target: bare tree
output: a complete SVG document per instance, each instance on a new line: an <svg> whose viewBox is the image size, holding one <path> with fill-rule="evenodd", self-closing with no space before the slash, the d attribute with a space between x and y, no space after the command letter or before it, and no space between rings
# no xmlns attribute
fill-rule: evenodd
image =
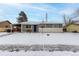
<svg viewBox="0 0 79 59"><path fill-rule="evenodd" d="M66 24L67 19L66 21L66 15L64 14L63 16L65 26Z"/></svg>
<svg viewBox="0 0 79 59"><path fill-rule="evenodd" d="M75 12L69 16L64 14L63 17L65 26L64 24L64 26L63 30L66 31L66 27L71 24L75 22L72 20L78 17L79 17L79 8L73 11Z"/></svg>
<svg viewBox="0 0 79 59"><path fill-rule="evenodd" d="M79 8L77 9L76 9L73 15L74 15L74 18L79 16Z"/></svg>
<svg viewBox="0 0 79 59"><path fill-rule="evenodd" d="M77 8L77 10L76 8L71 16L69 16L71 20L72 19L79 17L79 8Z"/></svg>

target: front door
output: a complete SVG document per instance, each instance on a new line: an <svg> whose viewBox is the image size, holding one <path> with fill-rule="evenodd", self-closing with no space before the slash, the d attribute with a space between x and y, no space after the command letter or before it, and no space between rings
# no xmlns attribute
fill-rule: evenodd
<svg viewBox="0 0 79 59"><path fill-rule="evenodd" d="M37 25L34 25L34 32L37 32Z"/></svg>

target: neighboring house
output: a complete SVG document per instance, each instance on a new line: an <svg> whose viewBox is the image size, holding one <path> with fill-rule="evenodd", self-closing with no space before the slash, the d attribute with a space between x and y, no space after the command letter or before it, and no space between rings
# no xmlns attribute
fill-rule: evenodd
<svg viewBox="0 0 79 59"><path fill-rule="evenodd" d="M11 31L12 27L12 23L9 21L8 20L0 22L0 32L4 32L8 29L10 29Z"/></svg>
<svg viewBox="0 0 79 59"><path fill-rule="evenodd" d="M67 25L66 28L67 32L79 32L79 21L75 21L72 23Z"/></svg>
<svg viewBox="0 0 79 59"><path fill-rule="evenodd" d="M21 32L44 32L48 33L49 31L49 33L54 32L63 32L63 23L59 23L47 22L22 22L21 25Z"/></svg>

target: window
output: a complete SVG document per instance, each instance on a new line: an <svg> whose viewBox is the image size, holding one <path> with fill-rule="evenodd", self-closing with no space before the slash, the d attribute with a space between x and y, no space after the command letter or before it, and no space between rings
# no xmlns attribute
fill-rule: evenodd
<svg viewBox="0 0 79 59"><path fill-rule="evenodd" d="M46 24L46 28L52 28L52 24Z"/></svg>
<svg viewBox="0 0 79 59"><path fill-rule="evenodd" d="M56 24L54 24L54 27L57 28L59 26Z"/></svg>
<svg viewBox="0 0 79 59"><path fill-rule="evenodd" d="M53 27L56 28L61 28L62 26L62 24L53 24Z"/></svg>
<svg viewBox="0 0 79 59"><path fill-rule="evenodd" d="M8 26L4 26L7 28L8 28Z"/></svg>
<svg viewBox="0 0 79 59"><path fill-rule="evenodd" d="M45 28L45 25L44 24L40 24L40 28Z"/></svg>
<svg viewBox="0 0 79 59"><path fill-rule="evenodd" d="M26 25L26 28L31 28L31 25Z"/></svg>
<svg viewBox="0 0 79 59"><path fill-rule="evenodd" d="M44 27L49 28L61 28L62 26L62 24L41 24L40 27L42 28L46 28Z"/></svg>
<svg viewBox="0 0 79 59"><path fill-rule="evenodd" d="M62 24L59 24L59 28L63 27L62 26Z"/></svg>

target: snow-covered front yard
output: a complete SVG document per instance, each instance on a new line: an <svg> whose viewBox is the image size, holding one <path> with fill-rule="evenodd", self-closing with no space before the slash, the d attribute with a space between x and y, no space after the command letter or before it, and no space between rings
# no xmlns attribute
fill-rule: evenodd
<svg viewBox="0 0 79 59"><path fill-rule="evenodd" d="M13 51L12 52L8 50L4 51L2 51L0 50L0 55L2 56L3 55L8 55L12 56L10 55L15 56L13 55L19 56L17 55L21 56L19 55L30 56L55 56L53 55L58 56L63 56L63 55L67 56L71 56L76 55L74 56L78 55L79 57L79 51L79 47L77 48L76 48L78 51L78 52L74 53L73 50L75 50L71 48L74 48L70 46L72 45L79 46L79 37L79 33L12 33L12 34L0 37L0 41L0 45L5 45L3 46L10 45L25 45L29 46L34 45L53 45L51 46L55 45L70 45L68 49L63 51L59 51L60 49L57 51L56 52L54 48L54 50L55 51L51 51L51 52L47 50L48 51L40 51L42 50L38 51L34 51L30 50L32 51L26 51L25 53L25 50L21 51L23 50L17 51L19 52ZM0 33L0 36L3 35L4 35L4 33ZM56 47L55 48L57 49L61 47L58 46ZM2 49L4 48L2 48L0 47L1 50ZM13 47L9 47L9 49L11 48ZM8 34L7 32L6 34ZM6 47L5 49L7 49ZM68 50L69 49L71 50Z"/></svg>
<svg viewBox="0 0 79 59"><path fill-rule="evenodd" d="M0 44L4 44L2 45L7 44L22 44L26 45L39 44L60 44L73 45L79 45L79 33L13 33L13 34L1 37L0 38ZM50 34L48 37L47 34Z"/></svg>

